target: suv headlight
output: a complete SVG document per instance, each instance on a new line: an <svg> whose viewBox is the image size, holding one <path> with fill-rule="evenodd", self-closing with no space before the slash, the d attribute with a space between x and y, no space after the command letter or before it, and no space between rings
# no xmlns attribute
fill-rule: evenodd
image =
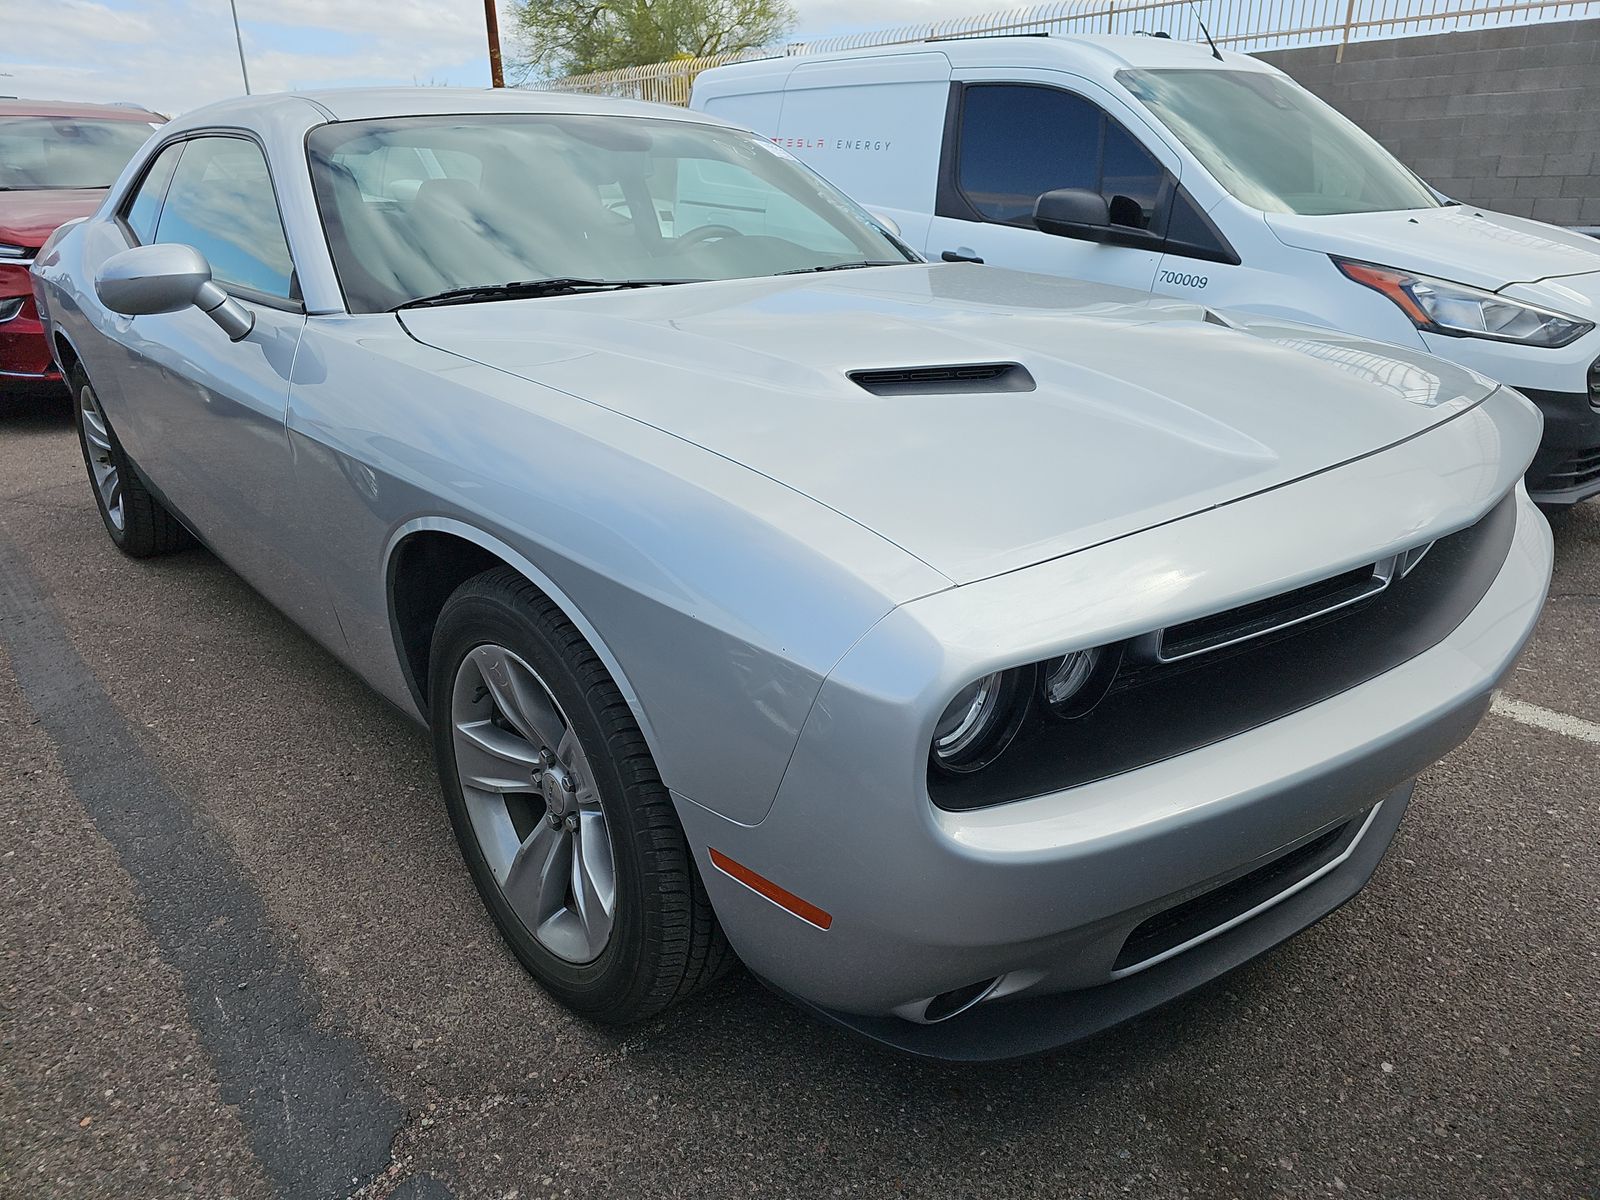
<svg viewBox="0 0 1600 1200"><path fill-rule="evenodd" d="M1351 280L1381 293L1395 304L1419 330L1450 336L1471 337L1552 348L1568 345L1594 328L1594 323L1469 286L1391 268L1330 256L1338 269Z"/></svg>

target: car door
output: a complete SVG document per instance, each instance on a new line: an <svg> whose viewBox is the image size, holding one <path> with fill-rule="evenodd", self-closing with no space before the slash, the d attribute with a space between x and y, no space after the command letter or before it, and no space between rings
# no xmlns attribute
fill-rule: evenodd
<svg viewBox="0 0 1600 1200"><path fill-rule="evenodd" d="M953 86L934 215L925 250L931 259L978 259L993 265L1039 271L1149 291L1162 254L1155 248L1109 245L1042 233L1032 223L1033 204L1044 191L1076 187L1106 195L1114 220L1148 229L1163 218L1165 200L1175 185L1177 160L1164 146L1147 146L1101 104L1088 81L1048 72L1051 81L962 79Z"/></svg>
<svg viewBox="0 0 1600 1200"><path fill-rule="evenodd" d="M259 144L243 135L218 133L192 137L162 150L117 214L129 245L153 242L189 244L206 256L216 281L250 310L255 322L252 332L235 344L199 309L115 319L110 332L122 351L118 373L120 410L112 416L127 449L171 506L200 537L250 583L317 637L337 641L336 627L316 575L285 552L286 534L302 524L286 430L286 410L294 362L305 317L266 159Z"/></svg>

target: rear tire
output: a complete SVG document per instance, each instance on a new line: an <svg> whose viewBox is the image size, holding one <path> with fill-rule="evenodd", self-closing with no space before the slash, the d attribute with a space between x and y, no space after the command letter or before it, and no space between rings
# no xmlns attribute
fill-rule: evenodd
<svg viewBox="0 0 1600 1200"><path fill-rule="evenodd" d="M496 568L465 582L445 603L434 631L428 682L435 755L449 815L469 871L500 932L522 965L562 1004L596 1021L619 1024L641 1020L706 986L732 962L670 798L626 701L582 634L542 592L510 568Z"/></svg>
<svg viewBox="0 0 1600 1200"><path fill-rule="evenodd" d="M134 558L146 558L173 552L189 544L188 532L146 488L109 425L94 388L80 365L71 367L66 380L74 400L74 421L96 505L110 538L120 551Z"/></svg>

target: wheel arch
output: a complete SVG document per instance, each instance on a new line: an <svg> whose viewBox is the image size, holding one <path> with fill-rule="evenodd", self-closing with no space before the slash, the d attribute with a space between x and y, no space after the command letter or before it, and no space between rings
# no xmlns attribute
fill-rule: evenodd
<svg viewBox="0 0 1600 1200"><path fill-rule="evenodd" d="M52 324L52 350L58 366L66 377L74 367L81 367L82 360L66 333Z"/></svg>
<svg viewBox="0 0 1600 1200"><path fill-rule="evenodd" d="M394 531L385 552L385 586L390 625L402 675L419 712L427 719L430 715L426 685L433 630L446 599L467 579L499 566L507 566L521 574L562 610L601 660L629 706L653 757L660 763L656 737L636 691L614 653L574 600L532 561L499 538L475 526L453 518L435 516L412 519Z"/></svg>

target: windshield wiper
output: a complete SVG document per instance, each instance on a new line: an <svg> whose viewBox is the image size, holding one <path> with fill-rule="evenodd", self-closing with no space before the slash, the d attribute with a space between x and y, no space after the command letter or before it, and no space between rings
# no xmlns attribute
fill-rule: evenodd
<svg viewBox="0 0 1600 1200"><path fill-rule="evenodd" d="M829 264L776 272L775 275L790 275L848 270L878 267L908 265L912 260L856 260L845 262Z"/></svg>
<svg viewBox="0 0 1600 1200"><path fill-rule="evenodd" d="M538 280L511 281L497 284L467 286L409 300L393 307L390 311L456 303L468 303L516 298L534 298L590 291L618 290L701 282L694 279L637 279L607 280L570 277L558 277Z"/></svg>

